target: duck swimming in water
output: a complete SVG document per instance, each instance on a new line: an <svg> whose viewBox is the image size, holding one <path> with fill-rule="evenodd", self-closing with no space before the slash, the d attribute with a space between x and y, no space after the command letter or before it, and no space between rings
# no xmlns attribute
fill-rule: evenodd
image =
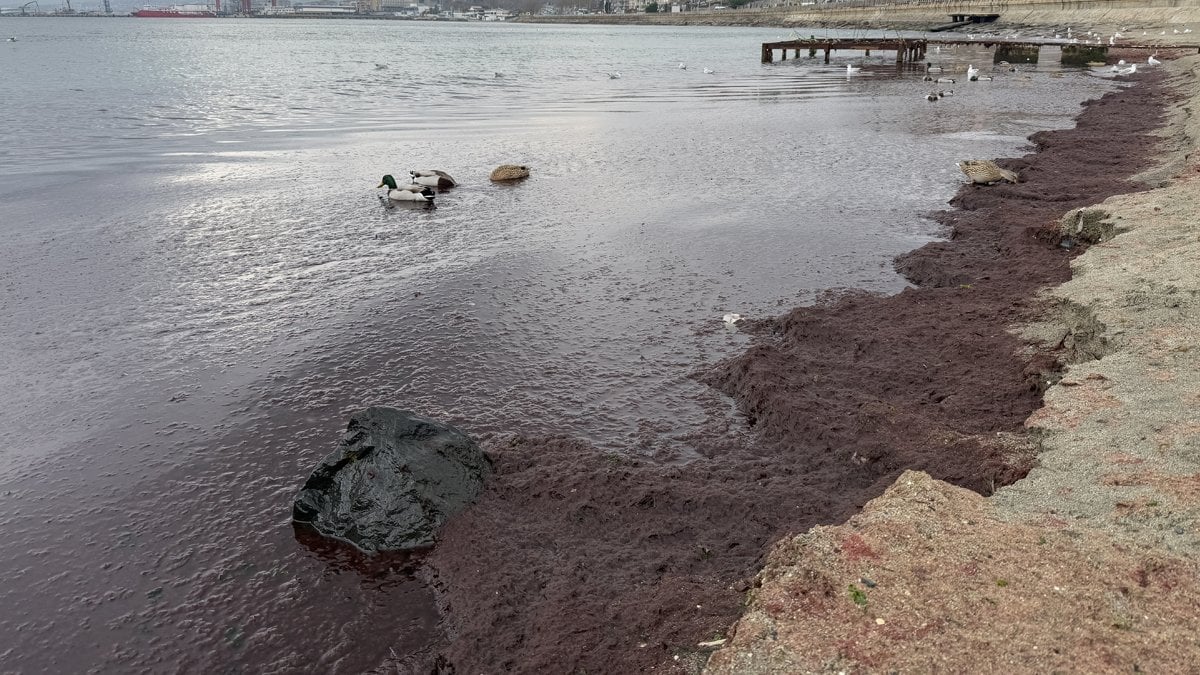
<svg viewBox="0 0 1200 675"><path fill-rule="evenodd" d="M393 201L421 202L432 203L436 195L430 187L415 184L402 187L398 186L393 176L389 174L382 177L381 182L377 187L379 188L388 187L387 198Z"/></svg>
<svg viewBox="0 0 1200 675"><path fill-rule="evenodd" d="M435 187L441 189L452 188L457 185L456 181L448 174L439 170L418 170L416 171L410 171L413 183L424 186Z"/></svg>

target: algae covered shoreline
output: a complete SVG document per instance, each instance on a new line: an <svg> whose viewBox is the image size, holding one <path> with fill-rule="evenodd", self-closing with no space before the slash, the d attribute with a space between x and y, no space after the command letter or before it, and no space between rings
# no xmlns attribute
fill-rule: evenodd
<svg viewBox="0 0 1200 675"><path fill-rule="evenodd" d="M705 460L676 467L592 452L581 442L565 438L517 438L493 451L496 477L476 506L450 523L431 559L452 639L444 648L444 658L461 671L641 671L664 668L698 671L738 615L765 548L781 536L849 518L911 468L985 494L1021 478L1034 464L1035 449L1022 430L1025 422L1042 404L1042 392L1058 378L1059 344L1032 345L1011 331L1047 309L1037 291L1068 280L1072 255L1048 226L1068 212L1118 193L1141 190L1129 177L1152 164L1152 140L1172 93L1153 72L1129 89L1107 95L1087 106L1074 129L1037 134L1038 153L1001 163L1022 173L1025 182L1013 186L965 187L940 217L955 235L902 257L898 267L920 286L890 297L848 294L758 325L759 338L745 354L712 369L703 379L733 396L756 428L755 442L743 445L716 434L694 439ZM750 663L766 664L761 672L780 672L775 650L783 631L777 615L769 631L738 627L732 645L713 659L739 673ZM819 618L812 609L850 597L850 609L862 611L839 578L808 593L781 592L793 599L820 601L786 616L799 623ZM875 558L876 548L851 537L834 548L856 561ZM786 540L771 558L776 565L789 549ZM856 663L870 671L880 664L873 657ZM795 662L798 671L825 666ZM768 598L765 584L751 597Z"/></svg>
<svg viewBox="0 0 1200 675"><path fill-rule="evenodd" d="M1095 102L1081 117L1077 129L1108 127L1115 140L1134 132L1120 123L1137 117L1130 99L1151 100L1169 112L1169 123L1154 137L1144 137L1147 159L1138 178L1158 187L1116 196L1064 213L1050 230L1057 241L1091 240L1095 245L1071 263L1074 278L1040 294L1043 309L1033 322L1015 322L1010 329L1059 354L1066 371L1049 381L1044 404L1024 422L1040 450L1029 476L987 498L910 471L844 525L817 528L779 542L756 581L747 609L727 644L707 665L710 673L952 671L1002 668L1009 672L1191 671L1200 658L1192 630L1200 593L1196 552L1200 544L1200 414L1195 395L1198 277L1194 268L1197 234L1194 216L1200 197L1193 154L1198 125L1191 111L1200 92L1194 74L1196 57L1170 63L1170 84L1156 95L1146 83ZM1091 147L1107 160L1121 155ZM1082 163L1076 172L1085 178L1091 171Z"/></svg>

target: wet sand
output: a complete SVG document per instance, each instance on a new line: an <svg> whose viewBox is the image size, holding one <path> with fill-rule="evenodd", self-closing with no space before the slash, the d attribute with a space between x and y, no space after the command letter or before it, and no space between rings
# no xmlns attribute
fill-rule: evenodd
<svg viewBox="0 0 1200 675"><path fill-rule="evenodd" d="M1008 332L1037 313L1037 290L1067 280L1074 253L1043 234L1065 212L1138 187L1127 179L1147 165L1151 138L1170 96L1157 73L1140 75L1136 87L1110 94L1087 106L1074 129L1035 134L1038 153L998 163L1023 175L1020 185L965 186L938 219L949 228L949 238L900 257L897 267L920 287L892 296L847 293L750 327L758 334L748 352L697 376L734 397L752 426L750 434L730 435L727 422L716 421L689 439L703 458L675 466L597 450L569 438L516 438L488 448L496 462L496 476L476 505L449 524L443 540L429 557L449 639L437 663L455 672L637 672L668 668L698 669L708 654L696 644L723 635L741 611L744 593L771 543L789 533L843 521L910 469L986 494L1027 474L1033 453L1022 433L1023 421L1041 405L1042 391L1058 378L1054 350L1036 350ZM404 670L425 670L430 661L393 664Z"/></svg>

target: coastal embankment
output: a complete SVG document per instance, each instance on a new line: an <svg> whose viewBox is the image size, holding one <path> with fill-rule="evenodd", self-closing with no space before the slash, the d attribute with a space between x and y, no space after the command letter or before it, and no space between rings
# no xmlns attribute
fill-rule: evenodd
<svg viewBox="0 0 1200 675"><path fill-rule="evenodd" d="M1029 27L1076 26L1108 33L1132 26L1140 30L1165 29L1165 35L1147 35L1165 41L1174 36L1173 28L1187 25L1200 26L1200 6L1164 0L1133 2L1121 0L1078 0L1071 2L1048 2L1036 0L1010 0L1006 2L939 2L935 0L919 0L906 3L853 2L824 4L794 2L759 8L746 8L712 11L644 13L567 16L522 16L514 20L525 22L583 24L802 27L848 27L921 31L947 24L951 14L1000 14L996 22L961 29L984 31Z"/></svg>
<svg viewBox="0 0 1200 675"><path fill-rule="evenodd" d="M1011 323L1006 329L1062 361L1062 371L1043 375L1044 402L1024 423L1039 450L1029 476L986 497L910 470L844 525L812 529L777 543L753 585L746 612L707 666L707 673L852 672L1195 672L1200 654L1193 627L1200 597L1200 401L1199 396L1200 281L1195 262L1200 254L1200 168L1195 155L1200 127L1194 112L1200 96L1195 56L1171 62L1154 78L1090 104L1075 129L1034 137L1042 150L1025 169L1031 183L1055 185L1066 211L1048 221L1041 236L1071 247L1092 244L1071 262L1072 278L1040 294L1041 313L1036 321ZM1090 183L1138 169L1122 194L1080 206ZM1155 151L1141 154L1126 145L1169 102L1165 129L1141 141ZM972 219L972 195L985 190L966 186L955 201ZM1069 160L1046 176L1032 170L1054 155ZM999 214L988 220L997 230L1020 226ZM1029 195L1024 184L1007 188L1017 205Z"/></svg>

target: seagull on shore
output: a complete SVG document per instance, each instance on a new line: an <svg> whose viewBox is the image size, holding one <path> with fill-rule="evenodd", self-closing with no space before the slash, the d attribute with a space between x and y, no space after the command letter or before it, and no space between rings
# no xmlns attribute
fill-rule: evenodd
<svg viewBox="0 0 1200 675"><path fill-rule="evenodd" d="M1154 56L1158 53L1156 51L1155 54L1150 55L1147 60L1148 66L1156 66L1161 64L1161 61Z"/></svg>
<svg viewBox="0 0 1200 675"><path fill-rule="evenodd" d="M846 67L846 71L847 75L853 74L861 71L861 67L856 67L849 63L847 63Z"/></svg>
<svg viewBox="0 0 1200 675"><path fill-rule="evenodd" d="M728 313L723 316L723 320L728 327L735 327L737 323L744 320L740 314L736 313Z"/></svg>

